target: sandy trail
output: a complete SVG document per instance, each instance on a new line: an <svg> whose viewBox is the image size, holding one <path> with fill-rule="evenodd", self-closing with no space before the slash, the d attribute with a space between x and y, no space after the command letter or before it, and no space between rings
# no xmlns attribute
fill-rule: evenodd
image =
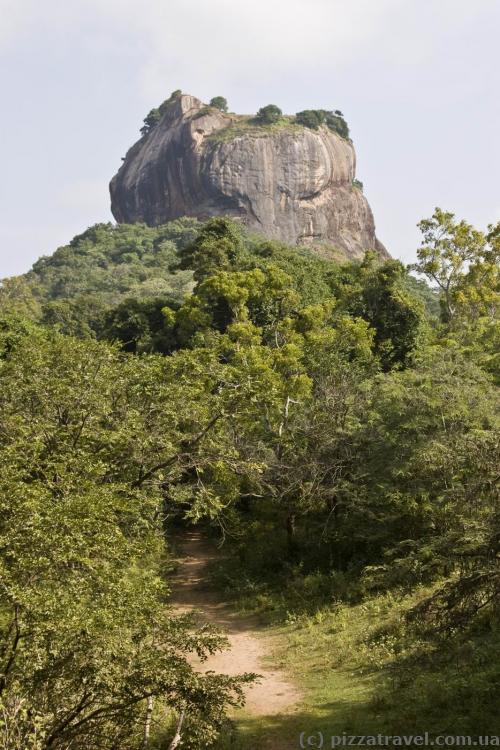
<svg viewBox="0 0 500 750"><path fill-rule="evenodd" d="M232 612L228 605L218 600L215 594L208 590L206 578L208 564L217 555L203 539L200 532L193 530L186 534L181 545L181 555L179 567L172 579L172 603L181 611L198 611L201 619L218 625L226 635L230 644L229 648L208 658L200 667L204 671L210 670L229 675L234 675L246 672L257 673L261 676L259 683L246 688L246 711L254 716L270 716L290 713L299 701L302 695L281 670L270 667L264 661L271 651L270 646L263 635L255 636L258 626L254 618L244 618Z"/></svg>

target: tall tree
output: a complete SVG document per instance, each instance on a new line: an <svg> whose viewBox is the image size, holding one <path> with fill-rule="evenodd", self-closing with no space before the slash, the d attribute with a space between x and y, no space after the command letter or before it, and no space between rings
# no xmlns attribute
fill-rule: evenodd
<svg viewBox="0 0 500 750"><path fill-rule="evenodd" d="M193 407L186 399L186 390L164 385L169 378L162 359L125 358L107 345L73 340L58 334L4 327L0 342L0 495L2 499L0 574L0 693L3 741L11 748L104 750L138 748L152 696L163 706L186 714L193 742L200 732L204 743L214 736L223 719L225 706L241 701L240 679L195 673L186 658L191 651L205 656L223 645L223 639L209 627L197 629L189 617L173 615L166 605L167 588L160 571L163 546L163 481L202 461L199 443L217 421L220 412L209 413L211 396L201 397L211 376L197 377L191 395L200 394ZM201 375L201 361L195 372Z"/></svg>
<svg viewBox="0 0 500 750"><path fill-rule="evenodd" d="M421 221L418 225L423 235L422 244L417 251L418 261L413 267L417 272L426 275L442 292L444 320L451 321L457 312L457 294L471 264L477 264L483 261L486 248L486 236L463 220L456 222L454 214L436 208L432 217Z"/></svg>

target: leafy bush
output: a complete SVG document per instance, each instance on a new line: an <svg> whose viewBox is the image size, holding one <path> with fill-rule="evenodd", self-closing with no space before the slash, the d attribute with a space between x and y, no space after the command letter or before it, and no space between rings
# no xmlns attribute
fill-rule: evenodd
<svg viewBox="0 0 500 750"><path fill-rule="evenodd" d="M335 132L343 138L348 139L349 137L349 128L345 119L342 114L337 114L339 110L334 111L336 112L325 112L325 123L329 129Z"/></svg>
<svg viewBox="0 0 500 750"><path fill-rule="evenodd" d="M143 136L148 134L154 128L161 118L161 114L159 108L153 108L144 119L144 124L140 131Z"/></svg>
<svg viewBox="0 0 500 750"><path fill-rule="evenodd" d="M162 103L159 108L161 115L163 115L174 102L182 96L182 92L180 89L172 92L169 98Z"/></svg>
<svg viewBox="0 0 500 750"><path fill-rule="evenodd" d="M321 124L323 124L325 120L324 115L322 110L306 110L296 113L296 122L309 128L317 130Z"/></svg>
<svg viewBox="0 0 500 750"><path fill-rule="evenodd" d="M182 90L175 90L168 99L163 102L160 106L151 110L150 111L144 120L144 124L140 131L143 136L148 134L156 125L172 103L176 101L182 94Z"/></svg>
<svg viewBox="0 0 500 750"><path fill-rule="evenodd" d="M273 104L269 104L261 108L257 113L257 121L262 124L272 124L278 122L282 116L282 110L277 106Z"/></svg>
<svg viewBox="0 0 500 750"><path fill-rule="evenodd" d="M344 138L349 138L349 129L344 117L340 110L331 111L325 110L304 110L296 114L296 122L306 127L316 130L324 123L331 130Z"/></svg>
<svg viewBox="0 0 500 750"><path fill-rule="evenodd" d="M216 96L210 100L210 106L218 109L223 112L228 112L228 104L226 98L222 96Z"/></svg>
<svg viewBox="0 0 500 750"><path fill-rule="evenodd" d="M223 646L223 638L207 628L197 629L190 618L173 616L164 604L168 592L162 577L163 539L161 492L143 486L142 461L147 447L149 467L174 452L185 451L178 439L190 438L198 420L187 387L186 375L192 363L189 352L181 365L180 359L124 357L112 346L18 325L11 331L2 324L0 338L0 422L5 430L0 446L1 554L2 586L0 590L0 747L16 750L114 750L136 750L143 745L145 708L152 696L157 717L184 710L189 717L189 749L210 746L224 718L224 708L240 700L240 679L194 672L185 655L196 650L202 657ZM196 741L198 731L203 733L203 742ZM131 445L141 448L134 457Z"/></svg>
<svg viewBox="0 0 500 750"><path fill-rule="evenodd" d="M179 88L178 90L174 90L169 97L169 98L164 101L160 106L160 110L163 114L163 110L182 96L182 92Z"/></svg>

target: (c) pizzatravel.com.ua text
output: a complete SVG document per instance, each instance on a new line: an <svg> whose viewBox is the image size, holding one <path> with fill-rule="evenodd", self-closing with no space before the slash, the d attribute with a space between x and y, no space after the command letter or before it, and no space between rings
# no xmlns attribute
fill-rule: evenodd
<svg viewBox="0 0 500 750"><path fill-rule="evenodd" d="M417 735L348 735L344 733L340 735L327 735L320 731L310 733L302 732L299 737L299 745L304 750L311 748L326 749L354 746L359 747L500 747L500 736L496 735L477 736L457 735L443 735L431 736L427 732Z"/></svg>

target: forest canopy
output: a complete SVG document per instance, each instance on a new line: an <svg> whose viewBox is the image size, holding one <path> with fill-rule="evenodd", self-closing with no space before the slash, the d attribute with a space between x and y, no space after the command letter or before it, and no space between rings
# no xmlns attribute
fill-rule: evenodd
<svg viewBox="0 0 500 750"><path fill-rule="evenodd" d="M405 652L422 665L444 637L443 670L456 660L471 689L450 681L447 712L472 734L479 718L484 732L493 730L497 710L492 685L500 679L492 666L500 591L499 546L499 226L481 232L440 209L421 225L423 236L413 274L399 262L367 254L361 262L334 262L297 248L247 235L240 225L220 217L203 224L187 218L160 227L96 225L36 264L28 275L5 281L0 291L0 452L1 456L0 731L6 748L41 750L134 750L141 746L148 706L153 707L159 742L172 738L178 718L183 716L183 747L204 748L216 743L229 706L242 702L242 688L252 675L233 678L193 670L188 654L207 655L224 644L218 633L168 607L171 538L175 524L199 523L228 539L249 585L293 611L369 601L381 594L416 596L405 615L408 629L395 635L391 687L405 686ZM481 664L461 644L476 638L483 633Z"/></svg>

